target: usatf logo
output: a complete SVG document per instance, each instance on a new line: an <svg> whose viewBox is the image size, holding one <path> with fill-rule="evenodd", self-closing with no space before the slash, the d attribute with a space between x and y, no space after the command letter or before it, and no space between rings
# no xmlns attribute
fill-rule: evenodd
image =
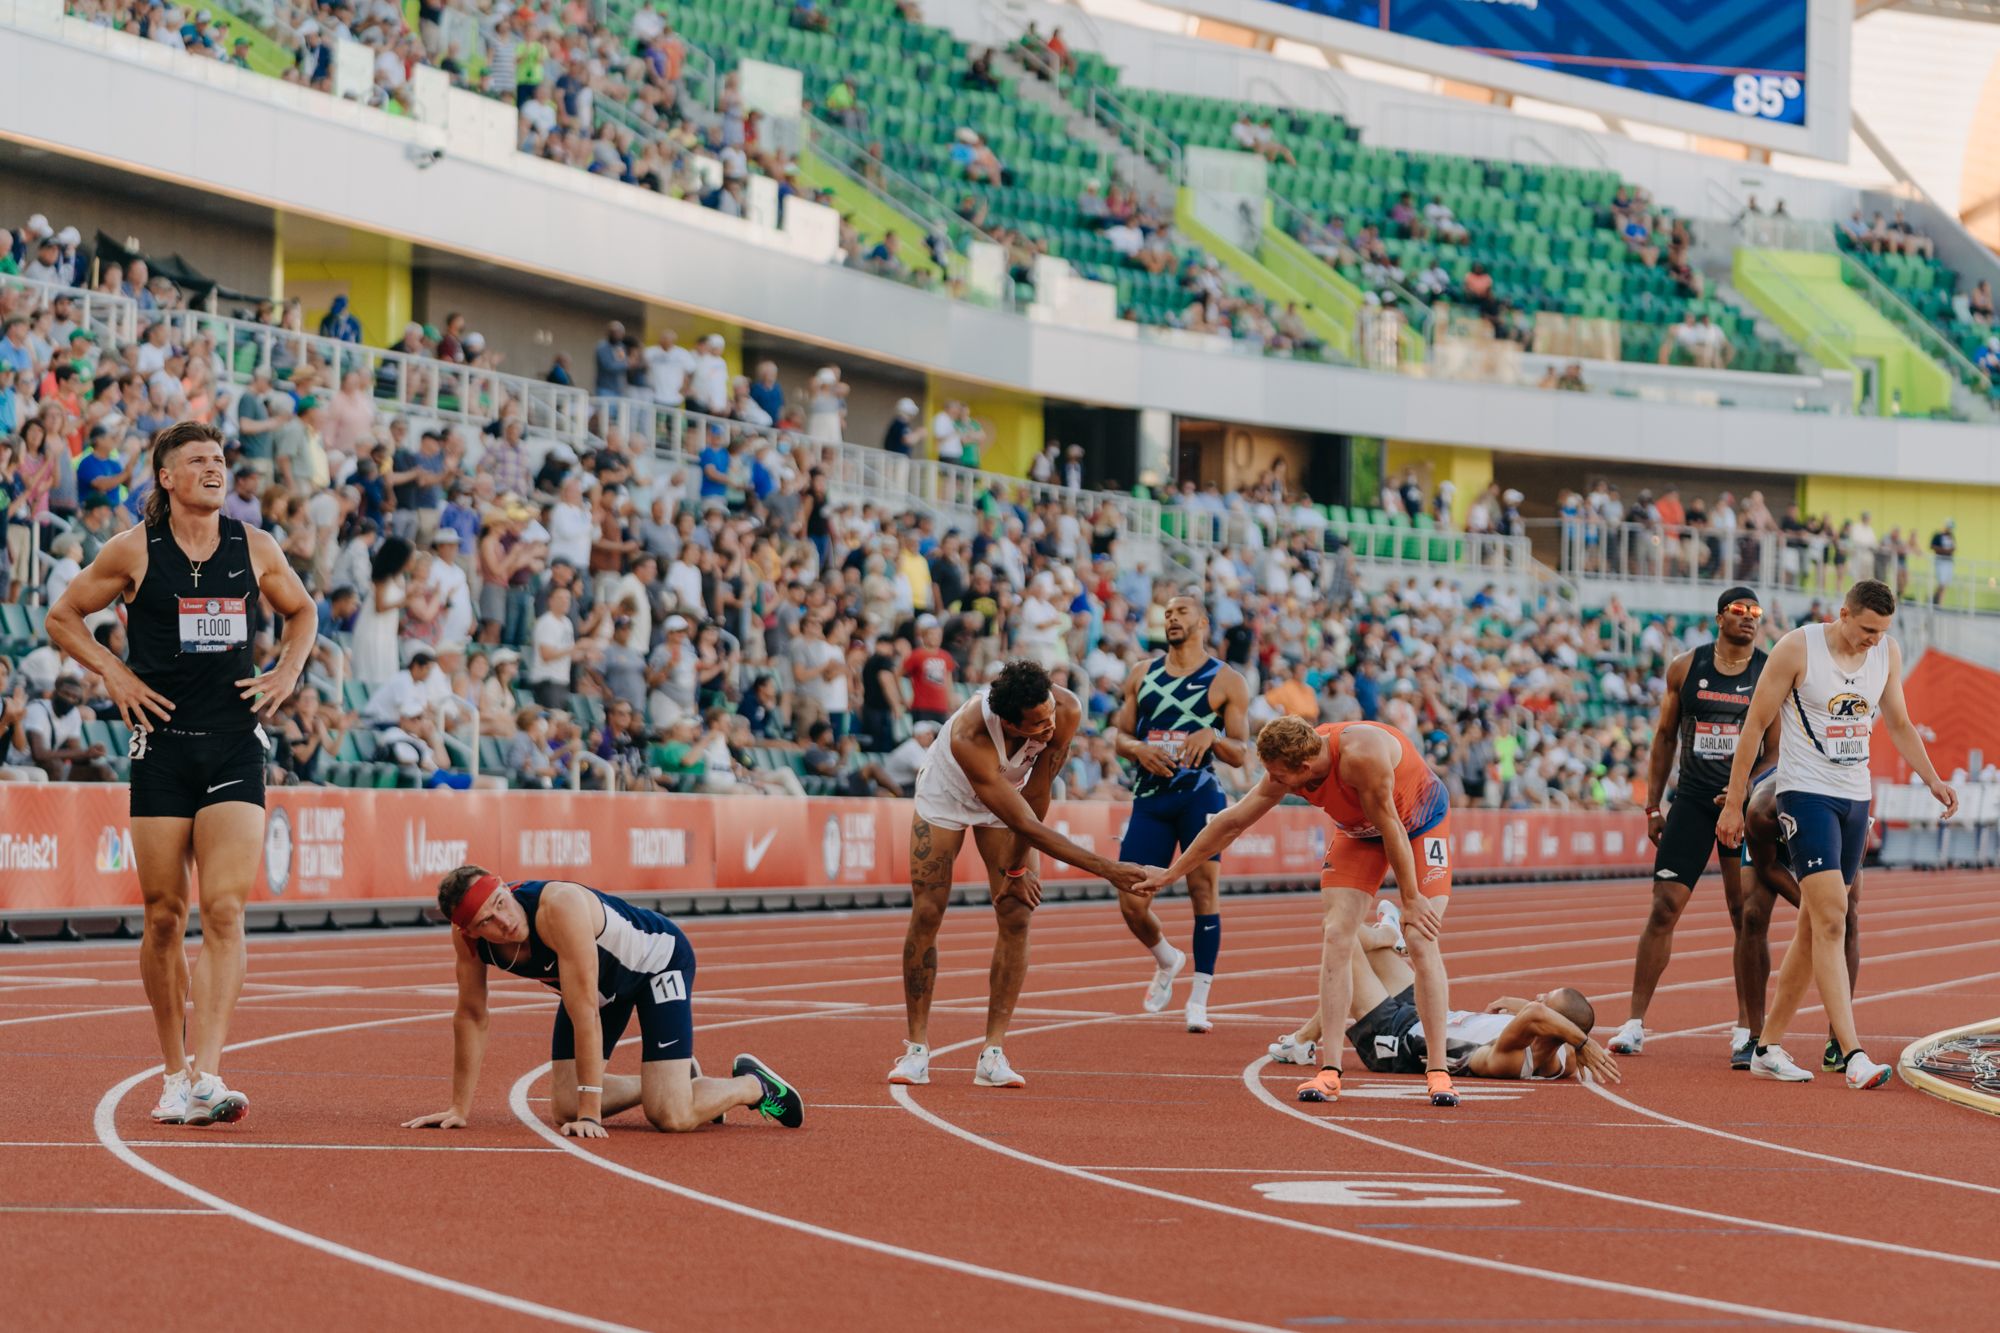
<svg viewBox="0 0 2000 1333"><path fill-rule="evenodd" d="M406 867L409 875L414 878L441 876L467 862L468 843L464 840L429 840L424 820L406 823Z"/></svg>

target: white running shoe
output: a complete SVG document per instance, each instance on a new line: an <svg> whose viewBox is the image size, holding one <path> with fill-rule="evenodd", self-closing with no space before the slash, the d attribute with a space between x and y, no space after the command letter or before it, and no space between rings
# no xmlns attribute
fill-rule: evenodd
<svg viewBox="0 0 2000 1333"><path fill-rule="evenodd" d="M982 1050L977 1063L974 1081L976 1086L1001 1088L1017 1088L1025 1086L1027 1080L1011 1069L1000 1046L988 1046Z"/></svg>
<svg viewBox="0 0 2000 1333"><path fill-rule="evenodd" d="M205 1074L194 1082L189 1096L187 1113L183 1123L190 1126L204 1126L214 1123L235 1123L247 1114L248 1100L245 1095L227 1088L216 1074Z"/></svg>
<svg viewBox="0 0 2000 1333"><path fill-rule="evenodd" d="M1891 1066L1875 1063L1858 1049L1850 1055L1846 1064L1844 1077L1848 1088L1854 1090L1866 1090L1880 1087L1887 1083L1893 1071Z"/></svg>
<svg viewBox="0 0 2000 1333"><path fill-rule="evenodd" d="M1395 950L1398 954L1407 954L1407 943L1403 931L1403 919L1400 905L1396 900L1389 898L1378 899L1375 911L1375 917L1377 924L1385 925L1395 931L1397 938Z"/></svg>
<svg viewBox="0 0 2000 1333"><path fill-rule="evenodd" d="M1312 1067L1317 1067L1318 1060L1317 1042L1301 1041L1292 1033L1286 1033L1266 1048L1273 1062Z"/></svg>
<svg viewBox="0 0 2000 1333"><path fill-rule="evenodd" d="M1798 1065L1781 1046L1769 1045L1760 1053L1753 1054L1750 1071L1754 1077L1791 1082L1809 1082L1814 1076L1812 1072Z"/></svg>
<svg viewBox="0 0 2000 1333"><path fill-rule="evenodd" d="M1148 1013L1159 1013L1163 1011L1170 999L1174 981L1186 962L1186 954L1176 949L1171 963L1158 965L1148 988L1144 1002L1144 1010Z"/></svg>
<svg viewBox="0 0 2000 1333"><path fill-rule="evenodd" d="M1191 1033L1206 1033L1212 1030L1212 1024L1208 1016L1205 1003L1190 999L1186 1005L1184 1014L1187 1030Z"/></svg>
<svg viewBox="0 0 2000 1333"><path fill-rule="evenodd" d="M1644 1031L1643 1020L1630 1018L1607 1043L1607 1049L1613 1053L1623 1055L1636 1055L1642 1053L1644 1041Z"/></svg>
<svg viewBox="0 0 2000 1333"><path fill-rule="evenodd" d="M906 1085L927 1085L929 1081L929 1047L925 1044L912 1042L905 1039L904 1044L905 1052L893 1066L888 1076L888 1083Z"/></svg>
<svg viewBox="0 0 2000 1333"><path fill-rule="evenodd" d="M162 1091L159 1101L149 1114L155 1122L167 1125L178 1125L187 1121L192 1081L185 1071L164 1077Z"/></svg>

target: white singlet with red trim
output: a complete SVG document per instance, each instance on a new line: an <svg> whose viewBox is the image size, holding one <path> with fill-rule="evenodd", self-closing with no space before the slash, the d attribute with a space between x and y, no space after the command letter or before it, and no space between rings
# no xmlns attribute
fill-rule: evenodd
<svg viewBox="0 0 2000 1333"><path fill-rule="evenodd" d="M1783 728L1777 779L1779 793L1796 791L1865 802L1873 798L1870 759L1872 732L1889 675L1891 641L1887 636L1868 650L1858 668L1850 674L1835 663L1827 641L1831 625L1815 624L1802 627L1807 657L1804 673L1782 705Z"/></svg>
<svg viewBox="0 0 2000 1333"><path fill-rule="evenodd" d="M1007 750L1007 741L1000 722L987 706L988 691L979 690L949 719L931 745L917 779L915 805L917 815L933 826L953 830L975 827L1006 827L1005 822L980 801L952 751L951 735L966 709L976 709L1000 759L1000 776L1017 791L1023 790L1046 741L1027 741L1011 756Z"/></svg>

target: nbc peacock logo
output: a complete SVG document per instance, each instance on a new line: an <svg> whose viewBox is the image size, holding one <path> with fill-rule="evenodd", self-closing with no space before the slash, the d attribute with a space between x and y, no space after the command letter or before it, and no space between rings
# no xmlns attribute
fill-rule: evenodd
<svg viewBox="0 0 2000 1333"><path fill-rule="evenodd" d="M101 832L96 851L96 869L101 873L123 873L134 869L136 864L130 830L106 825Z"/></svg>

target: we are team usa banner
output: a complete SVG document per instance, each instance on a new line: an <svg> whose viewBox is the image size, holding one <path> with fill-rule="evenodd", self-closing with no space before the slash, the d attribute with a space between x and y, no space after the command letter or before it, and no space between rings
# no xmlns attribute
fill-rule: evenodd
<svg viewBox="0 0 2000 1333"><path fill-rule="evenodd" d="M1792 125L1806 124L1809 0L1268 0L1314 14L1405 37L1753 119Z"/></svg>
<svg viewBox="0 0 2000 1333"><path fill-rule="evenodd" d="M274 905L421 902L433 898L439 878L460 864L479 863L511 879L571 879L611 892L692 894L857 889L908 890L912 812L909 800L544 792L474 792L283 788L270 791L263 853L251 902ZM0 784L0 914L131 910L141 905L125 787L104 785ZM1454 878L1546 878L1553 874L1638 874L1650 868L1653 851L1640 813L1455 810L1451 817ZM1224 855L1223 877L1239 883L1316 886L1331 825L1312 807L1285 806L1271 812ZM1047 822L1080 846L1115 860L1129 814L1126 802L1054 802ZM969 838L954 869L957 883L984 887L986 874ZM1087 881L1091 875L1043 858L1044 881Z"/></svg>

